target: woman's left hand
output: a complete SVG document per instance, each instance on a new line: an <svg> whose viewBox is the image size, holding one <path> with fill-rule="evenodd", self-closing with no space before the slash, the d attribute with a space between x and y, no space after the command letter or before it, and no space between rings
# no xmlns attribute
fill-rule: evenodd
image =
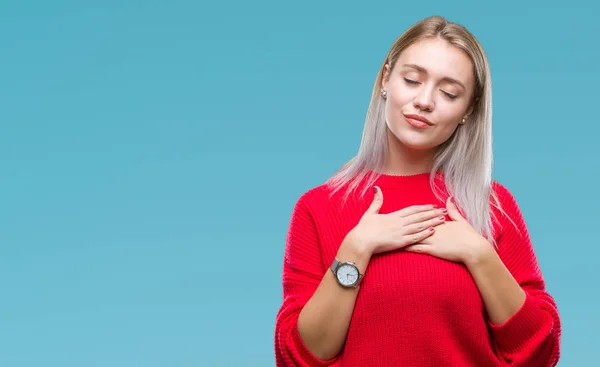
<svg viewBox="0 0 600 367"><path fill-rule="evenodd" d="M411 252L427 254L451 261L464 263L466 265L479 259L484 253L492 248L491 244L482 236L476 232L467 220L462 216L450 197L446 203L448 214L451 220L437 226L436 225L434 234L419 243L406 247L405 250Z"/></svg>

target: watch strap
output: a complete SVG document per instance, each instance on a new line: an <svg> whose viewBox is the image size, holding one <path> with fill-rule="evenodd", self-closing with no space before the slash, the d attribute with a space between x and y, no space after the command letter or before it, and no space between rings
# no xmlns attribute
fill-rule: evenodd
<svg viewBox="0 0 600 367"><path fill-rule="evenodd" d="M336 258L334 258L334 259L330 267L330 268L334 274L336 273L337 269L339 266L341 262Z"/></svg>

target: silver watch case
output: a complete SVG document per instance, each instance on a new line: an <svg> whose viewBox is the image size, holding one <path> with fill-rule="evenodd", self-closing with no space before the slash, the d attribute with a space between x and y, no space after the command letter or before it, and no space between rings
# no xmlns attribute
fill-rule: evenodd
<svg viewBox="0 0 600 367"><path fill-rule="evenodd" d="M350 262L341 262L337 259L334 259L330 268L334 275L337 281L342 287L347 288L356 288L362 279L363 277L358 268L354 263Z"/></svg>

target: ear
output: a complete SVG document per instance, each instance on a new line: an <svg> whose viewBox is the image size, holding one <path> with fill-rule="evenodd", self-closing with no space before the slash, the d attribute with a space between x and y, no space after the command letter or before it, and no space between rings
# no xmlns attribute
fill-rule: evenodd
<svg viewBox="0 0 600 367"><path fill-rule="evenodd" d="M469 120L468 119L473 112L475 108L478 103L480 98L478 97L476 97L470 104L464 116L465 120Z"/></svg>
<svg viewBox="0 0 600 367"><path fill-rule="evenodd" d="M386 89L389 78L390 71L390 67L389 63L386 63L384 66L382 76L382 83L381 87L384 89Z"/></svg>
<svg viewBox="0 0 600 367"><path fill-rule="evenodd" d="M474 105L471 105L468 109L464 116L463 117L460 124L465 124L466 122L466 120L468 120L474 109ZM462 122L463 121L465 122Z"/></svg>
<svg viewBox="0 0 600 367"><path fill-rule="evenodd" d="M467 118L471 115L474 110L475 106L473 103L468 109L465 115L466 119Z"/></svg>

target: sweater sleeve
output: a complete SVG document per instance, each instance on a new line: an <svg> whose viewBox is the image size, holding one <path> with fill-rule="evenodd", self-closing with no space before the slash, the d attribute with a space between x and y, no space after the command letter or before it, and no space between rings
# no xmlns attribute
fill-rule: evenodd
<svg viewBox="0 0 600 367"><path fill-rule="evenodd" d="M311 297L320 283L324 275L324 270L321 261L321 251L313 216L310 211L307 202L308 193L304 193L296 203L291 218L286 239L286 244L284 252L282 284L283 288L283 298L281 306L277 314L275 329L275 354L277 367L319 367L332 366L339 359L320 360L309 351L299 335L297 324L299 315L303 307Z"/></svg>
<svg viewBox="0 0 600 367"><path fill-rule="evenodd" d="M501 227L500 232L497 238L497 252L505 265L526 293L526 299L521 308L508 320L500 325L489 322L492 334L494 338L500 355L509 367L526 366L552 367L558 363L560 352L561 322L556 304L553 298L546 290L545 282L538 263L530 236L521 211L513 195L503 186L496 184L497 192L501 207L505 213L497 213Z"/></svg>

